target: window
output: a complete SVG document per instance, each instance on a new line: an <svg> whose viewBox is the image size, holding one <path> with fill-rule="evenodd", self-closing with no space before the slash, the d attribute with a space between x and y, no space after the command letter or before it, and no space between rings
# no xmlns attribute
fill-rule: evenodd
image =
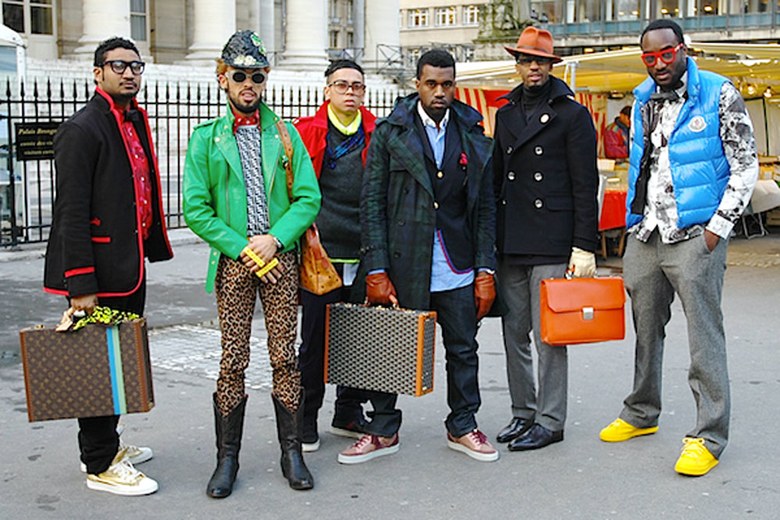
<svg viewBox="0 0 780 520"><path fill-rule="evenodd" d="M348 32L347 33L347 43L346 47L349 48L353 48L354 46L354 33L350 31Z"/></svg>
<svg viewBox="0 0 780 520"><path fill-rule="evenodd" d="M568 4L568 2L555 1L551 1L532 1L530 4L531 12L536 11L536 14L540 22L559 23L563 22L563 10L564 4ZM571 2L572 8L573 9L574 2Z"/></svg>
<svg viewBox="0 0 780 520"><path fill-rule="evenodd" d="M131 34L132 39L136 41L147 41L147 25L146 0L130 0L130 12Z"/></svg>
<svg viewBox="0 0 780 520"><path fill-rule="evenodd" d="M339 48L339 31L335 30L329 32L329 46L332 50L333 49Z"/></svg>
<svg viewBox="0 0 780 520"><path fill-rule="evenodd" d="M340 23L339 10L338 0L329 0L329 17L331 23Z"/></svg>
<svg viewBox="0 0 780 520"><path fill-rule="evenodd" d="M639 19L640 7L638 0L612 0L612 2L607 4L607 20L614 20L619 21Z"/></svg>
<svg viewBox="0 0 780 520"><path fill-rule="evenodd" d="M680 0L658 0L658 12L656 13L656 17L680 17Z"/></svg>
<svg viewBox="0 0 780 520"><path fill-rule="evenodd" d="M53 20L53 0L3 0L2 4L3 24L11 28L15 31L21 34L38 34L51 35L54 33Z"/></svg>
<svg viewBox="0 0 780 520"><path fill-rule="evenodd" d="M463 7L462 18L462 24L465 26L474 26L479 25L479 6L475 5L468 5Z"/></svg>
<svg viewBox="0 0 780 520"><path fill-rule="evenodd" d="M456 7L445 7L441 8L435 8L435 26L455 26L457 18L456 15Z"/></svg>
<svg viewBox="0 0 780 520"><path fill-rule="evenodd" d="M601 2L594 0L579 0L576 5L575 17L575 21L580 22L593 22L601 20Z"/></svg>
<svg viewBox="0 0 780 520"><path fill-rule="evenodd" d="M353 21L353 15L354 5L353 0L347 0L346 5L346 9L347 23L352 25Z"/></svg>
<svg viewBox="0 0 780 520"><path fill-rule="evenodd" d="M408 63L411 67L415 67L417 62L422 55L422 51L420 48L408 49Z"/></svg>
<svg viewBox="0 0 780 520"><path fill-rule="evenodd" d="M409 12L409 20L408 27L427 27L429 24L429 13L428 9L410 9Z"/></svg>
<svg viewBox="0 0 780 520"><path fill-rule="evenodd" d="M700 0L701 11L697 14L710 15L715 15L719 13L718 2L713 0Z"/></svg>

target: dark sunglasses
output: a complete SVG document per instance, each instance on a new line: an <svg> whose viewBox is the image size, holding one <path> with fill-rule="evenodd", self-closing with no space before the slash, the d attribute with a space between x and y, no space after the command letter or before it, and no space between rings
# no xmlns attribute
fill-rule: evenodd
<svg viewBox="0 0 780 520"><path fill-rule="evenodd" d="M252 82L259 85L264 83L267 78L267 74L262 71L258 71L254 72L250 75L240 70L233 70L226 73L226 76L236 83L242 83L249 77L251 78Z"/></svg>
<svg viewBox="0 0 780 520"><path fill-rule="evenodd" d="M671 64L675 59L678 50L683 47L683 43L679 43L676 47L663 49L655 52L646 52L642 53L641 58L645 66L652 67L656 65L658 58L665 64Z"/></svg>
<svg viewBox="0 0 780 520"><path fill-rule="evenodd" d="M552 58L544 57L522 54L518 54L516 57L516 64L529 65L533 62L535 62L539 65L545 65L550 64L554 61Z"/></svg>
<svg viewBox="0 0 780 520"><path fill-rule="evenodd" d="M129 66L131 71L134 75L140 75L144 73L145 63L141 61L108 60L102 63L101 67L108 65L113 72L120 75L124 73Z"/></svg>
<svg viewBox="0 0 780 520"><path fill-rule="evenodd" d="M354 94L360 94L365 91L366 85L360 82L356 82L350 83L346 81L342 80L338 80L329 84L328 86L333 88L336 92L340 94L345 94L351 87Z"/></svg>

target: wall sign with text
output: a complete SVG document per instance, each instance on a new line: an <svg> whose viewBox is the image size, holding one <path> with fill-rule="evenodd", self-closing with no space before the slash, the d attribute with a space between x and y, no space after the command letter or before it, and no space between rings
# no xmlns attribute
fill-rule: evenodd
<svg viewBox="0 0 780 520"><path fill-rule="evenodd" d="M17 159L21 161L34 160L46 160L54 158L54 152L53 145L54 137L61 122L35 122L33 123L17 123L15 126L15 139Z"/></svg>

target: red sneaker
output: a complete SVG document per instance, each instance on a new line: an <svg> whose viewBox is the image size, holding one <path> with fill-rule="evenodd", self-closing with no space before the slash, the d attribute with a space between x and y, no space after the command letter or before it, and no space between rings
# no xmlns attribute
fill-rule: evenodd
<svg viewBox="0 0 780 520"><path fill-rule="evenodd" d="M499 456L499 452L495 449L484 434L480 430L476 429L458 438L454 438L449 432L447 435L447 443L449 448L463 453L476 460L486 462L492 462L498 460Z"/></svg>
<svg viewBox="0 0 780 520"><path fill-rule="evenodd" d="M396 453L400 447L398 434L397 433L390 437L382 437L375 435L369 434L363 435L354 445L338 454L338 462L344 464L356 464L366 462L375 458Z"/></svg>

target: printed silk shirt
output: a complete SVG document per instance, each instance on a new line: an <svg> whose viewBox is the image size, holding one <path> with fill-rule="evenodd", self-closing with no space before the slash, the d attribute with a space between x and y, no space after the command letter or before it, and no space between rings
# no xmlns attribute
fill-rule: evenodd
<svg viewBox="0 0 780 520"><path fill-rule="evenodd" d="M720 134L726 158L730 167L730 175L725 192L716 212L707 224L706 229L725 239L729 237L733 227L748 204L758 173L758 163L752 123L741 95L731 83L725 82L722 87L719 102ZM685 100L687 73L682 77L683 85L677 92L679 96L676 101L663 101L656 119L659 123L650 131L653 148L643 220L632 229L639 240L646 242L654 229L658 229L662 242L669 244L689 239L702 234L705 228L702 224L683 229L677 228L677 211L669 159L668 140Z"/></svg>

